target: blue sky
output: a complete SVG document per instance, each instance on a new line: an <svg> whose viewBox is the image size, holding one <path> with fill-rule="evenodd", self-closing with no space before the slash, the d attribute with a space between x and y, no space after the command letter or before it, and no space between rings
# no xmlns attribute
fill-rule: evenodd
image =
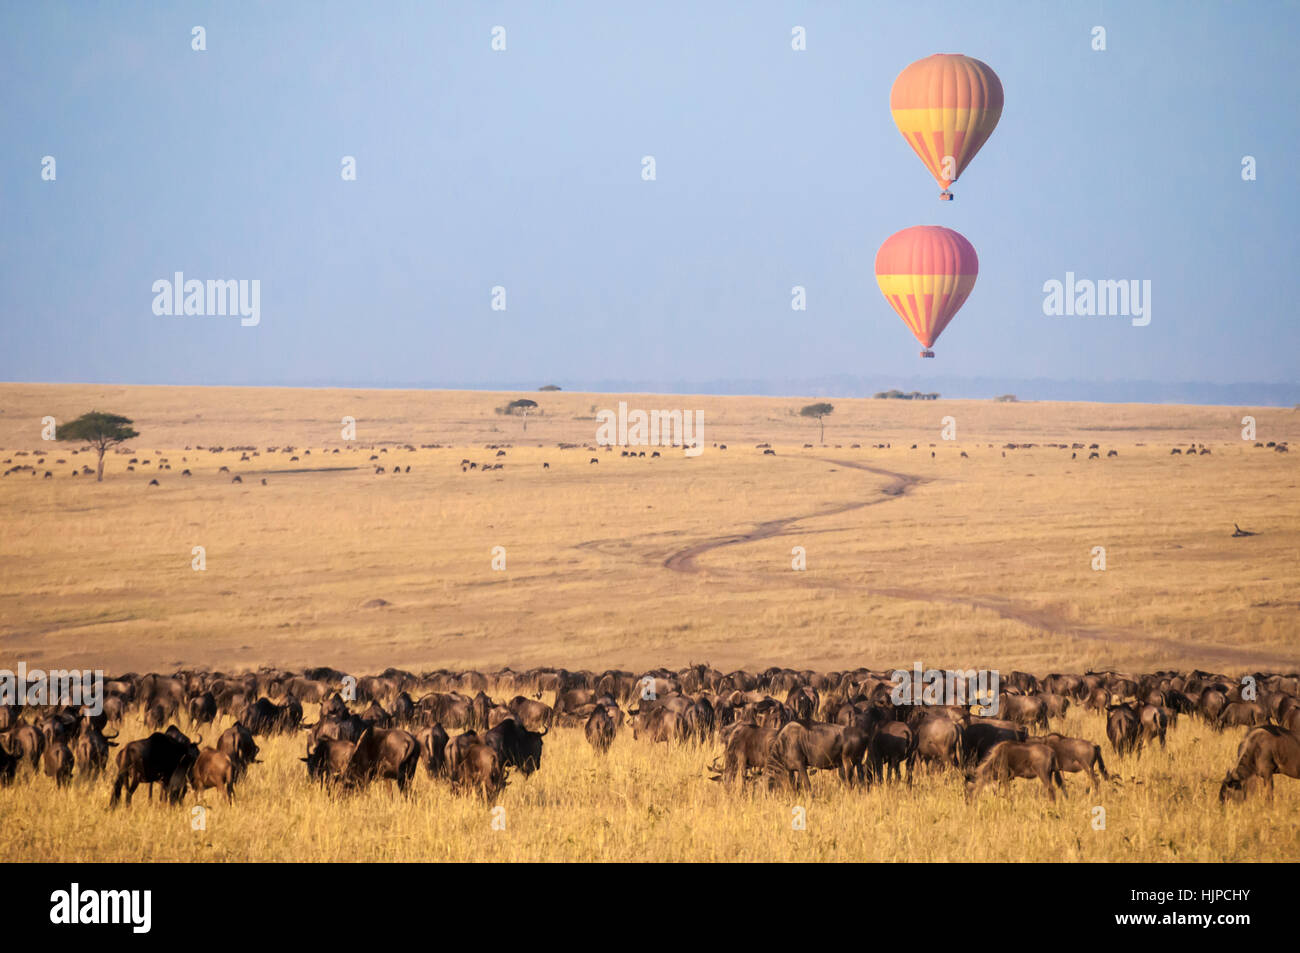
<svg viewBox="0 0 1300 953"><path fill-rule="evenodd" d="M1300 95L1294 56L1300 4L1264 2L1006 3L604 3L355 3L7 4L0 11L0 380L221 384L489 384L502 381L790 379L842 374L1177 381L1296 382L1297 192L1290 171L1300 134ZM934 182L892 125L888 90L902 67L933 52L964 52L992 65L1005 85L1006 105L998 130L941 205ZM874 253L892 232L921 223L957 228L978 250L982 270L973 294L927 360L875 286ZM250 329L236 318L155 316L151 284L178 271L190 277L261 280L261 324ZM1043 316L1043 282L1066 275L1152 281L1152 321ZM790 288L807 287L808 311L791 311ZM655 156L658 181L641 180L641 156ZM807 28L807 51L790 50L792 26ZM507 311L490 310L492 286L506 287ZM341 180L342 156L356 156L357 181ZM42 156L56 157L57 180L41 181ZM206 28L206 52L191 50L192 26ZM1256 157L1258 180L1241 180L1244 155ZM507 50L491 50L493 26L505 26ZM1093 26L1105 26L1107 50L1091 49Z"/></svg>

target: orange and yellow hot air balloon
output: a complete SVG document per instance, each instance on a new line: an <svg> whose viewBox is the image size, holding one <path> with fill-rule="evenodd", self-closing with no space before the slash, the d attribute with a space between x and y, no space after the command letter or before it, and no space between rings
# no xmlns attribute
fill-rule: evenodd
<svg viewBox="0 0 1300 953"><path fill-rule="evenodd" d="M973 289L978 273L978 258L972 245L958 232L939 226L915 226L898 232L888 238L878 251L875 264L876 278L886 299L923 346L921 357L934 358L932 346L964 303Z"/></svg>
<svg viewBox="0 0 1300 953"><path fill-rule="evenodd" d="M940 185L942 200L951 200L950 187L994 131L1003 109L1003 88L995 72L982 61L960 54L936 54L907 66L895 80L891 93L891 110L896 125Z"/></svg>

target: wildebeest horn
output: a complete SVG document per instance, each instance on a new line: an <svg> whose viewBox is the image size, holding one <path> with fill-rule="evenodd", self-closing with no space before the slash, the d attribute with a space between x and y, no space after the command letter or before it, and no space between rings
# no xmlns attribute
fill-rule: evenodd
<svg viewBox="0 0 1300 953"><path fill-rule="evenodd" d="M203 739L201 733L197 736L197 740L193 743L197 746L202 744Z"/></svg>

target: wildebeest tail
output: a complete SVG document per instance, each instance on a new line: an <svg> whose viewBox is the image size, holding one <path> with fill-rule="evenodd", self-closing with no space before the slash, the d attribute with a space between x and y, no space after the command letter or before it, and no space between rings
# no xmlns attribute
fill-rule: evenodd
<svg viewBox="0 0 1300 953"><path fill-rule="evenodd" d="M1094 757L1096 765L1104 780L1111 780L1103 761L1101 749L1099 745L1094 745Z"/></svg>

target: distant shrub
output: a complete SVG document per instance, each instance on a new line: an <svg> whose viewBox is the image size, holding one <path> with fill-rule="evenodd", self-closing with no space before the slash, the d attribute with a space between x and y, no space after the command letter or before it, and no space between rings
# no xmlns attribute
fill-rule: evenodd
<svg viewBox="0 0 1300 953"><path fill-rule="evenodd" d="M896 389L892 389L888 391L878 392L872 396L876 399L894 399L917 400L938 400L941 394L935 393L925 393L917 391L909 392L903 392Z"/></svg>

